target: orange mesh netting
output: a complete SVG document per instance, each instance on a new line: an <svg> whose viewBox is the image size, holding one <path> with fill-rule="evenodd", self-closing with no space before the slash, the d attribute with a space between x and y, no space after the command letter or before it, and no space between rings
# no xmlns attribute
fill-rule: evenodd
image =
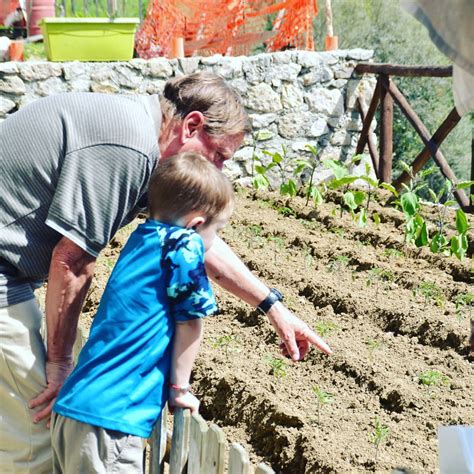
<svg viewBox="0 0 474 474"><path fill-rule="evenodd" d="M291 47L314 50L312 22L318 11L316 0L290 0L277 2L269 0L151 0L146 17L136 36L136 49L141 58L171 55L172 37L185 37L185 55L190 56L197 52L201 55L208 55L217 53L230 55L249 54L253 46L263 42L266 46L267 51L277 51ZM264 31L269 18L273 19L271 23L272 31Z"/></svg>

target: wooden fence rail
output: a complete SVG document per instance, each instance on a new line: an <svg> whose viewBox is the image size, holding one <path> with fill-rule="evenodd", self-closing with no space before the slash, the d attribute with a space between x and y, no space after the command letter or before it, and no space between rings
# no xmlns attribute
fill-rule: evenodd
<svg viewBox="0 0 474 474"><path fill-rule="evenodd" d="M378 78L372 99L368 108L358 99L358 107L364 123L356 149L356 154L361 154L367 144L377 177L382 181L388 183L392 183L393 131L393 107L394 103L400 108L422 140L425 146L412 163L411 167L413 176L432 158L445 178L449 180L455 185L458 180L439 148L442 143L459 121L460 116L454 108L432 136L428 130L402 93L391 79L391 75L410 77L420 76L439 77L448 77L452 75L452 67L408 66L386 64L360 63L355 67L355 72L361 74L368 73L377 74ZM377 151L371 132L371 125L379 103L381 108L380 129L380 152ZM462 189L454 190L454 195L460 206L467 212L474 212L474 204ZM403 172L393 183L394 187L398 190L411 179L407 172ZM474 163L471 163L471 176L474 176ZM474 194L474 186L469 194Z"/></svg>
<svg viewBox="0 0 474 474"><path fill-rule="evenodd" d="M173 420L173 428L171 436L167 427L168 412L166 407L156 425L150 440L151 452L148 469L149 474L164 474L166 462L169 467L169 474L238 474L270 474L275 472L268 466L261 463L254 469L244 448L237 443L232 443L229 448L226 463L227 443L224 432L215 424L208 425L200 415L191 415L189 410L175 409Z"/></svg>

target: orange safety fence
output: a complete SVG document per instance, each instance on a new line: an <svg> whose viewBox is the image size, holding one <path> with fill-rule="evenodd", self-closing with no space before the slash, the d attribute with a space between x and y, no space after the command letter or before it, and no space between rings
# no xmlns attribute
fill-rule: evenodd
<svg viewBox="0 0 474 474"><path fill-rule="evenodd" d="M171 55L172 37L183 37L185 41L185 55L190 56L194 54L207 55L218 53L225 55L234 55L249 54L254 46L263 43L268 51L276 51L289 48L314 50L312 23L318 12L317 0L288 0L284 1L254 0L150 0L147 15L136 36L136 49L141 58L147 58Z"/></svg>
<svg viewBox="0 0 474 474"><path fill-rule="evenodd" d="M8 15L16 10L20 5L19 0L0 0L0 25L4 25L4 22Z"/></svg>

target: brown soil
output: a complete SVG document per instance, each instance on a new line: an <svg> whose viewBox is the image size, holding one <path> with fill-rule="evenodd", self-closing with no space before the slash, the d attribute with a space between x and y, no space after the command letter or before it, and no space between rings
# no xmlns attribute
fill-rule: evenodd
<svg viewBox="0 0 474 474"><path fill-rule="evenodd" d="M223 233L223 237L250 268L270 286L275 286L283 292L287 306L314 328L318 328L335 352L330 358L313 349L304 361L295 364L285 361L281 372L274 373L268 358L279 358L277 339L268 321L244 303L216 288L221 314L206 321L205 336L194 373L193 388L202 401L202 416L217 423L226 431L229 440L239 442L248 450L253 461L264 460L278 473L331 473L372 471L386 472L400 466L419 472L437 472L437 426L454 424L474 424L472 397L474 390L474 373L468 343L472 306L457 309L453 301L456 296L472 290L472 257L461 261L405 246L401 228L403 220L400 212L375 205L383 223L359 230L348 215L333 214L334 205L324 204L316 213L298 197L289 202L272 195L260 196L243 191L239 193L233 220ZM117 235L98 261L97 275L85 305L82 324L89 326L114 261L133 226L129 226ZM374 417L389 428L389 439L379 446L376 462L376 448L368 439L374 430ZM443 383L429 386L421 384L419 376L429 370L437 370L447 377ZM318 408L314 387L331 393L332 401ZM440 293L434 298L422 290L427 282ZM281 207L291 208L294 216L282 216Z"/></svg>

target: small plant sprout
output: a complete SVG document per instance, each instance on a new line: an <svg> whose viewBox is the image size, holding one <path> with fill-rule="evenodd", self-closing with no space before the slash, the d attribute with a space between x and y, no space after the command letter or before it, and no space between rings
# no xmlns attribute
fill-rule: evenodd
<svg viewBox="0 0 474 474"><path fill-rule="evenodd" d="M285 243L284 239L278 236L268 236L266 240L272 243L274 251L274 262L276 265L277 261L277 258L278 254L282 251L285 245Z"/></svg>
<svg viewBox="0 0 474 474"><path fill-rule="evenodd" d="M433 387L440 387L449 385L449 378L441 372L437 370L428 370L421 373L418 377L419 382L424 386Z"/></svg>
<svg viewBox="0 0 474 474"><path fill-rule="evenodd" d="M317 418L318 426L320 423L320 412L322 407L327 404L331 403L333 396L331 393L325 391L318 387L319 386L313 385L312 389L316 397L317 403Z"/></svg>
<svg viewBox="0 0 474 474"><path fill-rule="evenodd" d="M228 359L229 353L232 351L234 346L239 345L238 337L230 333L230 335L224 335L220 336L213 341L212 348L224 348L226 361Z"/></svg>
<svg viewBox="0 0 474 474"><path fill-rule="evenodd" d="M332 256L329 260L329 262L326 268L328 272L337 272L348 266L349 262L349 257L345 255L338 255L336 256Z"/></svg>
<svg viewBox="0 0 474 474"><path fill-rule="evenodd" d="M404 257L404 253L399 250L392 248L386 248L384 251L384 255L388 256L386 257L402 258Z"/></svg>
<svg viewBox="0 0 474 474"><path fill-rule="evenodd" d="M472 313L472 309L474 306L474 293L470 292L460 293L455 296L453 300L456 308L456 313L458 320L462 319L466 308L470 309L469 310L469 317Z"/></svg>
<svg viewBox="0 0 474 474"><path fill-rule="evenodd" d="M318 321L314 326L317 333L323 338L336 331L340 329L340 327L336 324L330 321L326 321L322 320L323 321Z"/></svg>
<svg viewBox="0 0 474 474"><path fill-rule="evenodd" d="M311 248L306 245L301 246L304 257L304 266L305 270L312 267L314 261L313 256L311 252Z"/></svg>
<svg viewBox="0 0 474 474"><path fill-rule="evenodd" d="M366 344L370 352L370 358L373 359L375 351L380 350L382 346L382 342L380 340L369 338L366 342Z"/></svg>
<svg viewBox="0 0 474 474"><path fill-rule="evenodd" d="M276 378L281 378L287 376L287 370L286 372L287 365L286 361L281 358L272 356L273 355L269 354L264 359L266 363L270 366L271 372Z"/></svg>
<svg viewBox="0 0 474 474"><path fill-rule="evenodd" d="M369 442L373 444L375 448L375 464L377 464L379 450L382 444L388 439L390 431L388 427L382 424L379 417L375 417L373 427L373 431L369 435Z"/></svg>
<svg viewBox="0 0 474 474"><path fill-rule="evenodd" d="M441 288L437 286L434 282L424 281L417 286L413 291L415 296L420 294L424 297L426 305L430 300L434 301L436 306L443 307L445 303L445 296Z"/></svg>
<svg viewBox="0 0 474 474"><path fill-rule="evenodd" d="M375 282L376 288L376 297L378 296L379 288L380 283L393 283L396 278L393 272L389 270L383 269L378 267L374 267L368 271L367 286L372 286Z"/></svg>

